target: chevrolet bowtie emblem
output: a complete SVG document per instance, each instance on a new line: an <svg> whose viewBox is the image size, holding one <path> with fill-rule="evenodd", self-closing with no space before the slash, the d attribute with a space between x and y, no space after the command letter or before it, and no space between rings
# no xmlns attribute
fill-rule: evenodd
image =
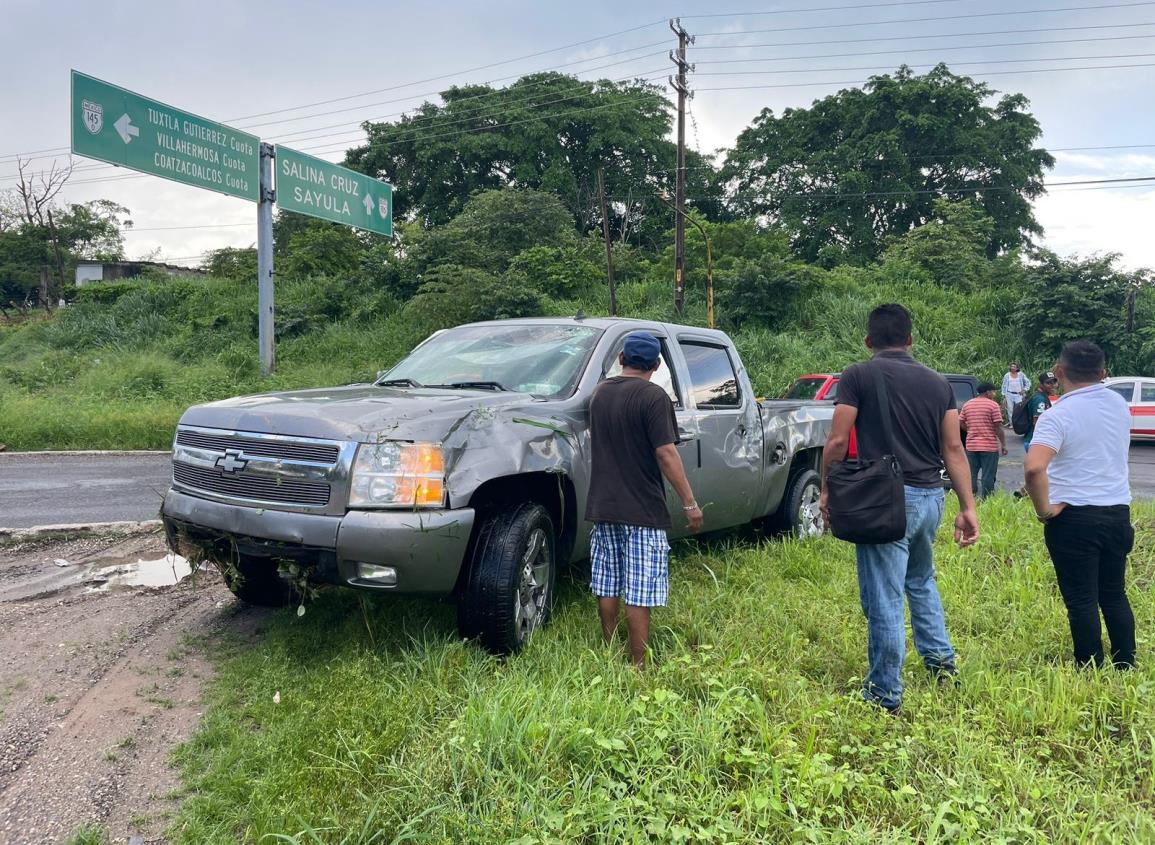
<svg viewBox="0 0 1155 845"><path fill-rule="evenodd" d="M236 474L245 468L249 461L243 457L241 451L231 449L226 451L225 454L217 458L214 465L226 474Z"/></svg>

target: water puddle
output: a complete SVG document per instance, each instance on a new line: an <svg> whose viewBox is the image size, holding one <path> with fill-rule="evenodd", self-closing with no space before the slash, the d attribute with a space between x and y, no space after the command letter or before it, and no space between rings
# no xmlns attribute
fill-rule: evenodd
<svg viewBox="0 0 1155 845"><path fill-rule="evenodd" d="M60 558L52 560L51 565L13 583L0 586L0 602L26 599L53 594L67 588L82 587L85 593L102 593L125 589L144 588L162 588L174 586L190 576L192 568L188 560L181 556L170 553L158 558L144 558L137 555L121 557L105 557L74 562Z"/></svg>
<svg viewBox="0 0 1155 845"><path fill-rule="evenodd" d="M191 574L191 566L185 557L170 553L160 558L113 562L99 561L88 564L79 580L86 585L86 592L104 592L115 588L138 587L157 588L175 585Z"/></svg>

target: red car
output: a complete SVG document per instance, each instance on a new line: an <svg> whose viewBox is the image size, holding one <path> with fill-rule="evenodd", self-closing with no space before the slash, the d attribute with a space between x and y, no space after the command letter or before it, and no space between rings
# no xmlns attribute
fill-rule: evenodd
<svg viewBox="0 0 1155 845"><path fill-rule="evenodd" d="M826 373L805 375L797 378L783 398L799 400L817 400L834 401L837 397L837 387L841 373ZM957 407L961 408L964 403L977 395L977 379L972 376L956 374L944 374L951 386L955 396ZM857 457L856 433L852 428L848 452L848 457L852 459ZM965 444L965 431L962 438Z"/></svg>
<svg viewBox="0 0 1155 845"><path fill-rule="evenodd" d="M819 400L834 401L837 397L837 387L841 373L828 373L805 375L797 378L783 398L799 400ZM847 458L852 459L857 458L856 430L851 429Z"/></svg>
<svg viewBox="0 0 1155 845"><path fill-rule="evenodd" d="M783 398L801 400L836 400L837 386L841 373L833 374L817 374L805 375L798 378L787 392Z"/></svg>

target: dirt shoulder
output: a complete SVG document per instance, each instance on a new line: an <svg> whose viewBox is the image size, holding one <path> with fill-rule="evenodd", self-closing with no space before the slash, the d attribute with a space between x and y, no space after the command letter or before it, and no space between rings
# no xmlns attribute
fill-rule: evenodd
<svg viewBox="0 0 1155 845"><path fill-rule="evenodd" d="M136 537L103 537L0 548L0 818L0 845L63 842L85 823L104 827L112 842L159 843L180 799L178 776L168 763L173 747L191 735L202 712L202 692L213 670L205 650L224 639L252 640L264 612L241 607L213 572L183 578L182 560L168 558L159 534Z"/></svg>

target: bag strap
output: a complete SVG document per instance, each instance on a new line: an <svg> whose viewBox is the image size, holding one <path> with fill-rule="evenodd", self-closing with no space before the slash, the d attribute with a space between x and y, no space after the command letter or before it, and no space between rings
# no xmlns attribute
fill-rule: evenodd
<svg viewBox="0 0 1155 845"><path fill-rule="evenodd" d="M877 362L871 362L875 365L871 367L876 390L876 395L882 421L882 426L887 448L887 454L894 456L896 451L889 399L882 368Z"/></svg>

